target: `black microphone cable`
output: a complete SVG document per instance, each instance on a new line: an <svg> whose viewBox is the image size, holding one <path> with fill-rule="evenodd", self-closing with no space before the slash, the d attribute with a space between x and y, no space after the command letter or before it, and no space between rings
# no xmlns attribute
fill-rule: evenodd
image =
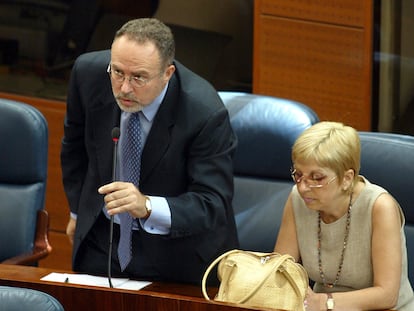
<svg viewBox="0 0 414 311"><path fill-rule="evenodd" d="M118 153L118 142L120 135L120 130L118 127L114 127L111 132L113 144L113 156L112 177L112 181L116 180L117 157ZM113 231L114 217L112 214L110 217L110 225L109 240L108 261L108 279L110 288L113 288L113 286L111 278L111 269L112 253Z"/></svg>

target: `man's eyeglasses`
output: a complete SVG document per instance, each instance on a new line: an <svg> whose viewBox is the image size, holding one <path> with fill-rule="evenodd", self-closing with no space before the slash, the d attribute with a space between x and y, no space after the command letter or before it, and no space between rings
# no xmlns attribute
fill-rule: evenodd
<svg viewBox="0 0 414 311"><path fill-rule="evenodd" d="M329 184L334 181L337 177L337 176L332 177L329 181L325 182L323 181L328 177L326 176L316 177L316 178L313 176L309 177L305 177L303 174L299 174L296 170L297 169L291 169L291 176L294 182L297 184L304 180L306 184L309 188L320 188L325 186Z"/></svg>
<svg viewBox="0 0 414 311"><path fill-rule="evenodd" d="M113 69L111 68L111 64L109 64L107 68L107 72L110 76L113 81L120 84L124 83L124 82L126 78L133 88L139 88L143 87L147 84L152 80L161 75L161 74L155 76L151 78L144 78L140 76L131 76L127 77L123 72L117 69Z"/></svg>

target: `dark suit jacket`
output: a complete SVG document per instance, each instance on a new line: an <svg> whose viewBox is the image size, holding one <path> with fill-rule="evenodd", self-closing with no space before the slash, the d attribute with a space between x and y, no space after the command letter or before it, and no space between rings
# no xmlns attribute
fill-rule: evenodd
<svg viewBox="0 0 414 311"><path fill-rule="evenodd" d="M223 252L238 246L234 217L231 202L233 194L233 176L232 155L236 145L236 140L230 124L228 114L217 93L210 84L176 61L176 70L171 80L164 100L155 118L143 150L141 168L140 191L147 195L165 196L170 206L172 220L171 233L165 236L143 233L142 240L152 251L147 254L166 280L199 282L206 267L214 258ZM78 58L73 68L69 88L61 154L61 161L64 186L71 210L78 215L73 250L73 265L76 270L77 251L103 207L103 196L97 193L98 186L111 182L113 146L111 136L112 127L119 126L121 112L113 96L109 76L106 71L110 58L110 50L84 54ZM193 264L202 258L203 264Z"/></svg>

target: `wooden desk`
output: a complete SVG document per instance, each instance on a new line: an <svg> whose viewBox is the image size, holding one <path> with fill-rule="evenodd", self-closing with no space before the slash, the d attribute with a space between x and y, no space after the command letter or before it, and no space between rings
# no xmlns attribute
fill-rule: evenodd
<svg viewBox="0 0 414 311"><path fill-rule="evenodd" d="M42 281L40 279L52 272L66 272L43 268L7 265L0 264L0 285L29 288L39 290L50 294L59 300L67 311L89 310L110 311L154 310L161 311L214 311L255 310L235 305L206 301L202 296L201 289L196 286L183 284L161 283L154 283L139 291L116 289ZM215 294L213 289L211 295Z"/></svg>
<svg viewBox="0 0 414 311"><path fill-rule="evenodd" d="M154 310L161 311L221 311L248 310L258 310L260 309L248 308L238 305L211 301L207 301L203 298L200 287L183 284L162 283L156 282L139 291L116 289L42 281L40 279L52 272L68 272L66 271L56 271L51 269L34 267L18 266L0 264L0 285L28 288L39 290L50 294L59 300L67 311L89 310L110 311ZM211 298L215 293L216 289L211 289L209 294Z"/></svg>

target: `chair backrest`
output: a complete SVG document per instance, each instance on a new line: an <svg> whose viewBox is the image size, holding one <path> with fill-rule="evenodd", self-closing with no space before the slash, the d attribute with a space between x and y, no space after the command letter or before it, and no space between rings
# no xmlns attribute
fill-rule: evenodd
<svg viewBox="0 0 414 311"><path fill-rule="evenodd" d="M314 111L307 106L298 102L274 97L235 92L218 92L229 112L231 123L238 139L238 145L234 158L234 179L235 187L233 205L241 249L268 252L272 251L275 243L285 202L293 184L290 174L291 160L291 148L298 135L305 129L320 120Z"/></svg>
<svg viewBox="0 0 414 311"><path fill-rule="evenodd" d="M4 286L0 286L0 309L4 311L19 311L23 310L38 311L64 311L64 309L60 302L55 298L47 293L36 290L24 288Z"/></svg>
<svg viewBox="0 0 414 311"><path fill-rule="evenodd" d="M414 178L414 136L390 133L368 132L360 132L361 146L361 174L365 176L368 180L385 188L394 196L401 206L404 212L406 221L405 227L407 248L409 276L411 284L414 284L414 196L413 192Z"/></svg>
<svg viewBox="0 0 414 311"><path fill-rule="evenodd" d="M47 172L48 138L48 129L46 120L38 110L26 104L10 100L0 99L0 145L2 146L0 154L0 242L0 262L5 259L31 251L33 247L36 227L37 212L44 208Z"/></svg>

